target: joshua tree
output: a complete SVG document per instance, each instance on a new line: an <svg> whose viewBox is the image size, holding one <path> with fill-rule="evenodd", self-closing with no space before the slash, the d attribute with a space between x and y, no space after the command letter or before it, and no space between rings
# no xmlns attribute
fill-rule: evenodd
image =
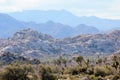
<svg viewBox="0 0 120 80"><path fill-rule="evenodd" d="M119 63L119 58L116 56L113 57L113 62L112 67L113 67L117 70L120 64Z"/></svg>
<svg viewBox="0 0 120 80"><path fill-rule="evenodd" d="M76 61L81 67L82 65L83 57L82 56L78 56L77 58L76 56Z"/></svg>
<svg viewBox="0 0 120 80"><path fill-rule="evenodd" d="M100 64L104 61L102 59L98 59L97 64L102 65Z"/></svg>
<svg viewBox="0 0 120 80"><path fill-rule="evenodd" d="M85 63L88 68L90 60L88 58L85 62Z"/></svg>
<svg viewBox="0 0 120 80"><path fill-rule="evenodd" d="M114 61L112 65L112 67L113 67L117 70L119 66L119 62L118 61Z"/></svg>

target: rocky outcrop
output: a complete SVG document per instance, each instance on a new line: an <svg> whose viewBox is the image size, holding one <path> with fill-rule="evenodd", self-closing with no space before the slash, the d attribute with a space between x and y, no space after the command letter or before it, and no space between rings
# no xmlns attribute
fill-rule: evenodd
<svg viewBox="0 0 120 80"><path fill-rule="evenodd" d="M47 59L51 57L55 57L61 55L67 56L71 56L75 54L79 54L85 56L92 56L100 54L104 55L111 54L119 50L120 48L120 32L119 30L111 32L112 33L104 34L86 34L73 37L71 37L63 39L55 39L52 37L48 35L40 33L31 29L26 29L15 33L14 36L8 39L1 39L0 42L0 52L10 52L15 54L25 56L23 57L33 58L37 58L41 59L42 58Z"/></svg>

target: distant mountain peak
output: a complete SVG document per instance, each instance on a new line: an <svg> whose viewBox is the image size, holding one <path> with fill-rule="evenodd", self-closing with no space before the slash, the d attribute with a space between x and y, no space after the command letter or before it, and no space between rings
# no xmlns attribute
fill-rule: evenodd
<svg viewBox="0 0 120 80"><path fill-rule="evenodd" d="M51 24L49 25L54 24L56 23L54 22L50 20L51 21L47 21L46 24Z"/></svg>

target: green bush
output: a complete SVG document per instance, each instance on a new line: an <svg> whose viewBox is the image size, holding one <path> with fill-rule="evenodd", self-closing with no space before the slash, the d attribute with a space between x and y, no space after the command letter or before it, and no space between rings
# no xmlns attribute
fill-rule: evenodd
<svg viewBox="0 0 120 80"><path fill-rule="evenodd" d="M95 68L94 72L95 76L99 76L103 77L109 74L108 70L106 69L108 68L102 67L95 67Z"/></svg>
<svg viewBox="0 0 120 80"><path fill-rule="evenodd" d="M54 76L52 72L50 67L48 66L43 65L39 65L38 74L39 74L38 79L43 80L56 80L56 76Z"/></svg>
<svg viewBox="0 0 120 80"><path fill-rule="evenodd" d="M94 70L90 67L91 68L87 68L86 74L87 74L91 75L94 74Z"/></svg>
<svg viewBox="0 0 120 80"><path fill-rule="evenodd" d="M103 77L99 76L97 77L93 75L89 76L90 80L104 80Z"/></svg>
<svg viewBox="0 0 120 80"><path fill-rule="evenodd" d="M78 75L79 73L77 68L69 68L64 71L65 74Z"/></svg>
<svg viewBox="0 0 120 80"><path fill-rule="evenodd" d="M86 73L87 69L86 67L78 67L78 72L81 73Z"/></svg>
<svg viewBox="0 0 120 80"><path fill-rule="evenodd" d="M32 74L33 72L33 68L31 66L27 65L21 65L23 66L19 65L10 65L6 67L5 66L5 70L4 68L2 72L0 72L0 79L3 80L31 80L29 76L27 76L31 73L32 78L33 78Z"/></svg>
<svg viewBox="0 0 120 80"><path fill-rule="evenodd" d="M62 69L58 66L52 66L51 69L52 73L59 74L57 73L62 73Z"/></svg>
<svg viewBox="0 0 120 80"><path fill-rule="evenodd" d="M95 78L95 75L92 75L88 77L92 80L95 80L96 76Z"/></svg>
<svg viewBox="0 0 120 80"><path fill-rule="evenodd" d="M104 80L104 78L102 77L97 77L96 80Z"/></svg>
<svg viewBox="0 0 120 80"><path fill-rule="evenodd" d="M112 80L116 80L120 79L120 75L114 75L112 79Z"/></svg>

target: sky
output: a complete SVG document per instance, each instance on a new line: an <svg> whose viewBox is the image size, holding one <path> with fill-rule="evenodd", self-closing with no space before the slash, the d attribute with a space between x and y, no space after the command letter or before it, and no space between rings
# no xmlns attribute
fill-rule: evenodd
<svg viewBox="0 0 120 80"><path fill-rule="evenodd" d="M5 12L5 13L17 11L30 10L65 10L69 11L78 16L95 16L105 18L116 19L120 19L120 0L0 0L0 12Z"/></svg>

